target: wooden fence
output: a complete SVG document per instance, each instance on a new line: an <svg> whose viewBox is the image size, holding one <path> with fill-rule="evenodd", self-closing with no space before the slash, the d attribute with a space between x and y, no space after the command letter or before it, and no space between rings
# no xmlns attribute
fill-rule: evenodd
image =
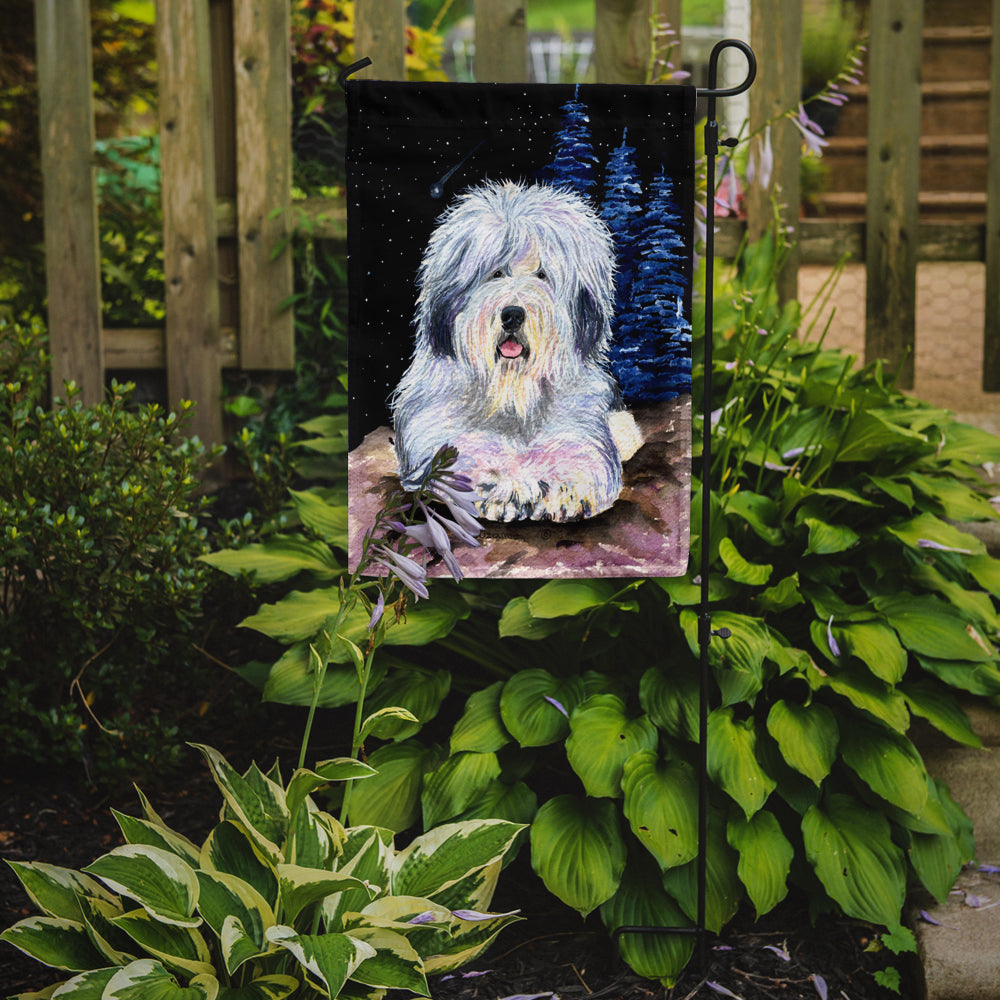
<svg viewBox="0 0 1000 1000"><path fill-rule="evenodd" d="M166 328L112 331L101 327L87 0L36 0L51 348L54 386L73 378L88 402L101 398L107 369L166 369L170 402L189 397L198 403L196 432L206 441L222 441L221 369L276 370L293 366L293 316L281 306L292 290L291 255L285 245L297 217L308 218L314 236L344 240L344 204L312 200L288 212L291 201L289 0L157 0L157 19L166 283ZM798 238L781 280L784 296L795 295L799 263L834 262L847 252L867 268L866 355L897 363L911 351L903 380L912 383L917 261L986 261L984 389L1000 391L1000 0L993 0L987 210L985 223L921 222L918 215L920 72L923 3L916 0L871 0L867 212L864 222L784 218ZM802 0L753 0L751 33L760 71L750 94L750 129L799 102ZM599 82L640 83L646 78L652 16L680 26L682 0L595 0L595 69ZM521 82L527 76L525 0L474 0L478 80ZM775 167L768 189L748 192L746 221L724 220L716 245L719 255L731 254L745 228L758 235L772 218L771 199L798 206L800 137L790 121L774 129ZM374 59L363 75L402 80L405 54L405 0L356 0L356 51Z"/></svg>

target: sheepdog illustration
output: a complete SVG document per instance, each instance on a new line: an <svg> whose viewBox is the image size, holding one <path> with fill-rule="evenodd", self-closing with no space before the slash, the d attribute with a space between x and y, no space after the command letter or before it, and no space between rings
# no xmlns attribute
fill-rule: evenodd
<svg viewBox="0 0 1000 1000"><path fill-rule="evenodd" d="M622 487L622 460L608 419L618 394L606 363L613 297L614 255L609 230L580 196L559 187L491 182L465 192L445 211L427 246L418 275L415 348L411 364L397 386L392 401L397 462L403 485L414 489L438 448L447 442L459 450L458 470L471 477L481 517L494 521L531 520L570 521L594 516L615 503Z"/></svg>

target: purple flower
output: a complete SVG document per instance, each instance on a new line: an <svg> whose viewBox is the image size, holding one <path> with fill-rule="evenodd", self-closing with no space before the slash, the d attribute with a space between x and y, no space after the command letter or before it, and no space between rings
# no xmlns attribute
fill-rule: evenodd
<svg viewBox="0 0 1000 1000"><path fill-rule="evenodd" d="M748 183L753 184L756 180L762 189L767 189L770 185L774 162L774 156L771 141L771 126L767 124L762 137L758 137L758 142L751 146L747 169L747 177Z"/></svg>
<svg viewBox="0 0 1000 1000"><path fill-rule="evenodd" d="M828 645L833 656L839 658L842 654L839 646L834 637L832 630L833 615L831 614L828 621L827 634Z"/></svg>
<svg viewBox="0 0 1000 1000"><path fill-rule="evenodd" d="M425 584L426 576L426 571L424 567L412 559L390 549L384 545L376 545L373 550L376 555L375 562L398 577L401 582L417 596L427 598L429 594Z"/></svg>
<svg viewBox="0 0 1000 1000"><path fill-rule="evenodd" d="M545 695L543 699L552 705L562 714L568 718L569 714L566 709L558 700L551 696Z"/></svg>
<svg viewBox="0 0 1000 1000"><path fill-rule="evenodd" d="M518 914L521 910L516 910L505 913L487 913L465 909L451 910L452 915L462 920L474 922L490 920L499 917L513 916Z"/></svg>
<svg viewBox="0 0 1000 1000"><path fill-rule="evenodd" d="M929 539L920 538L916 542L918 547L958 553L971 555L973 551L966 549L948 546Z"/></svg>
<svg viewBox="0 0 1000 1000"><path fill-rule="evenodd" d="M711 990L724 996L736 999L734 1000L742 1000L742 998L717 982L708 981L704 984Z"/></svg>
<svg viewBox="0 0 1000 1000"><path fill-rule="evenodd" d="M434 922L436 919L436 914L432 911L425 911L410 919L407 923L416 925Z"/></svg>
<svg viewBox="0 0 1000 1000"><path fill-rule="evenodd" d="M813 974L811 977L815 989L821 1000L827 1000L828 996L828 988L824 978L817 974Z"/></svg>
<svg viewBox="0 0 1000 1000"><path fill-rule="evenodd" d="M786 949L772 945L765 945L763 950L768 950L772 952L785 962L790 962L790 954Z"/></svg>
<svg viewBox="0 0 1000 1000"><path fill-rule="evenodd" d="M822 156L822 149L829 143L822 137L824 134L822 128L808 116L802 104L800 102L797 114L789 112L789 117L801 134L808 151L818 156Z"/></svg>
<svg viewBox="0 0 1000 1000"><path fill-rule="evenodd" d="M383 615L385 606L384 595L379 589L377 601L374 608L367 627L369 632L374 630Z"/></svg>

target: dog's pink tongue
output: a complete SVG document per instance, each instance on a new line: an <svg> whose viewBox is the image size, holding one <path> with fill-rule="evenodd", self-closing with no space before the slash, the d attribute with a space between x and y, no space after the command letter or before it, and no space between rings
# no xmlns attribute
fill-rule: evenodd
<svg viewBox="0 0 1000 1000"><path fill-rule="evenodd" d="M521 344L513 338L509 338L502 343L499 349L501 354L506 358L515 358L521 355L523 348Z"/></svg>

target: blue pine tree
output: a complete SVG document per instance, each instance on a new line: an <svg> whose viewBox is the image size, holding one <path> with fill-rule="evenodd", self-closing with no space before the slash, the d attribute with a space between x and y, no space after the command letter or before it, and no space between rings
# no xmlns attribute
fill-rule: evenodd
<svg viewBox="0 0 1000 1000"><path fill-rule="evenodd" d="M688 282L685 271L687 249L682 238L683 217L674 197L672 180L661 171L651 183L647 208L640 220L642 235L638 242L638 257L627 300L622 306L612 353L612 366L626 403L647 403L670 399L691 390L691 325L683 310Z"/></svg>
<svg viewBox="0 0 1000 1000"><path fill-rule="evenodd" d="M579 100L577 88L572 99L562 106L562 125L555 135L553 160L539 172L539 177L556 185L567 187L588 198L596 183L596 169L597 159L592 145L589 115L586 104Z"/></svg>
<svg viewBox="0 0 1000 1000"><path fill-rule="evenodd" d="M615 246L617 267L616 278L616 316L621 315L629 298L638 260L638 238L640 234L639 224L641 212L642 188L635 160L635 148L627 145L627 128L623 133L622 143L611 152L605 172L604 189L600 215L612 234Z"/></svg>

